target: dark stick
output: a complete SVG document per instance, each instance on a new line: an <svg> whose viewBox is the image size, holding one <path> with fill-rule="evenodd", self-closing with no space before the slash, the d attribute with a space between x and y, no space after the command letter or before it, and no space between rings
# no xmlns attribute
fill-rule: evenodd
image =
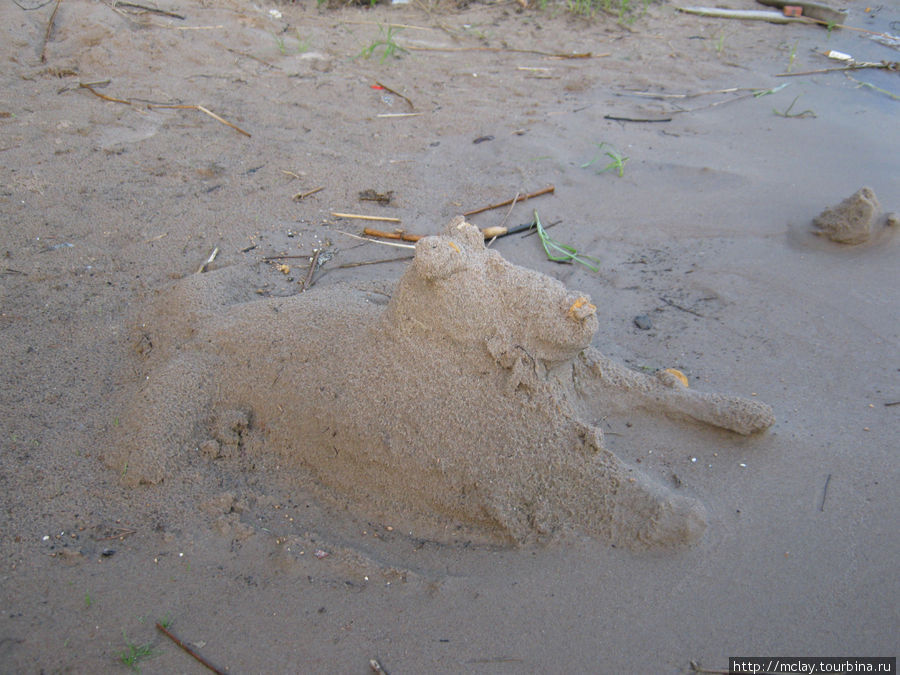
<svg viewBox="0 0 900 675"><path fill-rule="evenodd" d="M832 475L828 473L824 486L822 500L820 506L820 512L824 512L825 501L827 497L827 493L829 485Z"/></svg>
<svg viewBox="0 0 900 675"><path fill-rule="evenodd" d="M603 119L617 121L643 123L671 122L673 118L669 117L659 118L636 118L617 116L606 114Z"/></svg>
<svg viewBox="0 0 900 675"><path fill-rule="evenodd" d="M490 210L510 205L514 203L520 203L532 198L549 193L553 193L556 189L552 184L550 186L532 193L522 196L518 196L512 199L469 211L461 214L466 217Z"/></svg>
<svg viewBox="0 0 900 675"><path fill-rule="evenodd" d="M321 253L321 249L316 249L310 262L309 268L305 279L301 287L301 293L311 286L313 276L318 266L319 257Z"/></svg>
<svg viewBox="0 0 900 675"><path fill-rule="evenodd" d="M674 308L691 314L701 318L705 318L703 315L696 311L682 306L660 295L660 300L661 300L668 305Z"/></svg>
<svg viewBox="0 0 900 675"><path fill-rule="evenodd" d="M154 8L139 4L118 0L114 3L114 7L120 7L144 10L146 12L155 13L179 19L184 20L185 16L165 10Z"/></svg>
<svg viewBox="0 0 900 675"><path fill-rule="evenodd" d="M378 81L374 83L389 93L393 94L404 100L408 104L411 111L415 111L415 108L411 100L402 94L390 88Z"/></svg>
<svg viewBox="0 0 900 675"><path fill-rule="evenodd" d="M50 16L44 38L44 42L42 46L40 60L42 64L46 62L46 53L47 44L50 39L54 23L55 17L61 3L61 0L57 0L56 4Z"/></svg>
<svg viewBox="0 0 900 675"><path fill-rule="evenodd" d="M161 623L157 622L156 625L157 629L159 630L181 648L207 668L218 675L224 675L224 672L219 669L193 650L173 634L165 627Z"/></svg>

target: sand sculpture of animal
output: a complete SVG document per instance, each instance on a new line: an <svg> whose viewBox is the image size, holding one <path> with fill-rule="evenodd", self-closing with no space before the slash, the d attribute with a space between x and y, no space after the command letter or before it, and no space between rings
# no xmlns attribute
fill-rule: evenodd
<svg viewBox="0 0 900 675"><path fill-rule="evenodd" d="M226 273L213 272L184 279L156 303L155 323L145 327L147 379L123 415L122 432L109 459L129 483L162 481L200 446L209 457L240 453L260 453L330 489L353 496L361 508L387 514L401 512L474 527L508 541L519 542L570 528L634 549L676 546L696 541L706 528L705 510L699 501L674 493L623 462L604 446L602 431L590 421L611 411L638 408L689 418L746 435L764 430L775 421L769 405L733 396L693 391L670 374L643 375L611 360L589 345L599 325L591 299L567 290L560 282L511 264L485 246L479 229L458 217L441 234L418 241L413 262L389 294L343 285L286 297L236 302Z"/></svg>

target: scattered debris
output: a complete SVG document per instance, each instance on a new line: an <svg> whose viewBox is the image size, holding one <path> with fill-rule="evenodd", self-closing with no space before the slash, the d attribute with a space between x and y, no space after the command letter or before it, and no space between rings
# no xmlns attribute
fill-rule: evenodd
<svg viewBox="0 0 900 675"><path fill-rule="evenodd" d="M372 189L367 189L359 192L359 201L373 201L382 205L386 205L390 204L393 198L393 191L388 191L384 193L380 193Z"/></svg>

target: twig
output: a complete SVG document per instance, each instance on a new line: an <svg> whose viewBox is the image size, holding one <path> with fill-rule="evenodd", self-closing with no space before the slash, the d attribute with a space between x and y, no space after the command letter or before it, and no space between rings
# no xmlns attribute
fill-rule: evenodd
<svg viewBox="0 0 900 675"><path fill-rule="evenodd" d="M218 675L224 675L223 671L219 669L177 637L159 622L156 622L156 628L160 631L182 649L208 669Z"/></svg>
<svg viewBox="0 0 900 675"><path fill-rule="evenodd" d="M520 199L518 193L515 198L473 210L463 213L463 216L467 217L473 215L486 211L510 205L516 203L520 203L526 201L531 198L554 192L555 190L555 186L551 185L547 187L529 194L524 195Z"/></svg>
<svg viewBox="0 0 900 675"><path fill-rule="evenodd" d="M402 99L408 104L411 111L416 110L411 100L402 94L390 88L378 81L376 81L375 84L380 87L384 90L391 94L395 95Z"/></svg>
<svg viewBox="0 0 900 675"><path fill-rule="evenodd" d="M820 506L820 512L824 512L824 507L827 496L828 489L832 475L828 474L825 481L822 498Z"/></svg>
<svg viewBox="0 0 900 675"><path fill-rule="evenodd" d="M157 104L149 104L147 108L181 109L190 109L197 110L206 114L223 124L232 128L242 134L251 138L251 134L229 122L223 118L204 107L196 104L192 105Z"/></svg>
<svg viewBox="0 0 900 675"><path fill-rule="evenodd" d="M420 116L424 114L420 112L412 112L408 113L381 113L376 115L376 117L381 118L398 118L407 117Z"/></svg>
<svg viewBox="0 0 900 675"><path fill-rule="evenodd" d="M337 266L338 269L350 268L368 265L386 263L410 260L414 258L414 256L401 256L403 257L381 259L377 260L345 263Z"/></svg>
<svg viewBox="0 0 900 675"><path fill-rule="evenodd" d="M309 259L311 255L306 254L302 255L278 255L263 257L262 260L264 262L270 262L275 260L294 259Z"/></svg>
<svg viewBox="0 0 900 675"><path fill-rule="evenodd" d="M114 98L97 92L93 87L99 84L106 84L110 81L108 80L95 83L85 83L79 82L79 88L83 88L88 90L91 93L103 100L130 105L132 105L132 102L128 100Z"/></svg>
<svg viewBox="0 0 900 675"><path fill-rule="evenodd" d="M742 90L750 90L755 91L760 88L741 88L734 87L730 88L692 93L676 94L667 94L652 92L643 92L626 90L620 95L666 99L677 98L681 99L688 98L693 98L706 95L730 93Z"/></svg>
<svg viewBox="0 0 900 675"><path fill-rule="evenodd" d="M781 73L774 75L778 77L801 76L806 75L857 70L868 68L874 68L890 70L896 70L900 69L898 62L891 62L884 61L880 62L863 62L853 63L847 66L835 67L799 72Z"/></svg>
<svg viewBox="0 0 900 675"><path fill-rule="evenodd" d="M426 235L419 235L406 233L401 230L397 230L393 232L386 232L367 227L362 231L365 235L388 239L392 239L406 241L415 242L422 238Z"/></svg>
<svg viewBox="0 0 900 675"><path fill-rule="evenodd" d="M144 10L146 12L155 13L171 17L182 20L184 20L185 16L166 10L150 7L143 5L119 0L115 1L113 7L120 7L138 9Z"/></svg>
<svg viewBox="0 0 900 675"><path fill-rule="evenodd" d="M100 538L96 539L96 541L107 541L115 539L123 539L128 536L135 534L137 531L136 529L126 528L114 528L119 531L115 534Z"/></svg>
<svg viewBox="0 0 900 675"><path fill-rule="evenodd" d="M502 52L520 53L533 54L552 58L565 59L583 59L607 57L612 53L591 54L591 52L581 53L563 53L547 52L536 50L510 48L490 47L437 47L409 46L403 48L413 51L436 51L459 52L469 51Z"/></svg>
<svg viewBox="0 0 900 675"><path fill-rule="evenodd" d="M701 314L691 309L680 305L662 296L658 298L668 305L674 308L696 316L702 318L706 318Z"/></svg>
<svg viewBox="0 0 900 675"><path fill-rule="evenodd" d="M898 405L900 405L900 401L893 401L891 402L887 402L884 404L886 408L887 407Z"/></svg>
<svg viewBox="0 0 900 675"><path fill-rule="evenodd" d="M726 669L710 669L702 668L700 665L693 661L690 662L693 673L698 673L712 675L730 675L733 671Z"/></svg>
<svg viewBox="0 0 900 675"><path fill-rule="evenodd" d="M397 218L381 216L373 216L357 214L334 212L330 213L333 217L344 218L349 218L362 220L390 222L397 223L402 223L401 219Z"/></svg>
<svg viewBox="0 0 900 675"><path fill-rule="evenodd" d="M40 59L41 63L46 63L46 51L47 45L50 39L54 24L55 17L61 3L61 0L56 0L55 6L50 16L47 26L41 51Z"/></svg>
<svg viewBox="0 0 900 675"><path fill-rule="evenodd" d="M379 240L352 234L341 230L336 231L350 237L364 241L385 245L404 248L413 249L416 247L411 244L404 244L387 241L381 241Z"/></svg>
<svg viewBox="0 0 900 675"><path fill-rule="evenodd" d="M198 268L197 273L202 273L206 272L209 265L214 261L217 256L219 252L219 248L215 247L206 261Z"/></svg>
<svg viewBox="0 0 900 675"><path fill-rule="evenodd" d="M322 187L318 187L304 193L298 193L291 198L295 201L301 201L304 199L325 189L323 185Z"/></svg>
<svg viewBox="0 0 900 675"><path fill-rule="evenodd" d="M307 274L301 286L300 292L302 292L309 288L311 284L313 276L318 267L318 263L321 252L321 249L316 249L311 259Z"/></svg>
<svg viewBox="0 0 900 675"><path fill-rule="evenodd" d="M228 51L237 55L254 60L270 68L274 69L278 69L278 67L268 62L263 59L253 55L249 53L238 50L216 43L218 47L219 46L224 47Z"/></svg>
<svg viewBox="0 0 900 675"><path fill-rule="evenodd" d="M673 118L672 117L654 118L636 118L617 116L606 114L603 119L615 121L642 123L671 122Z"/></svg>

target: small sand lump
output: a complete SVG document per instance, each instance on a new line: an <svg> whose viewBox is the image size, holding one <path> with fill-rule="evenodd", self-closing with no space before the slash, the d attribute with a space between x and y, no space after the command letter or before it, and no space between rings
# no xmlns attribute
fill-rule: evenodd
<svg viewBox="0 0 900 675"><path fill-rule="evenodd" d="M858 244L866 242L873 233L873 229L881 213L881 208L873 190L867 187L862 188L836 206L827 208L813 220L813 225L815 233L828 238L838 243L849 244Z"/></svg>

